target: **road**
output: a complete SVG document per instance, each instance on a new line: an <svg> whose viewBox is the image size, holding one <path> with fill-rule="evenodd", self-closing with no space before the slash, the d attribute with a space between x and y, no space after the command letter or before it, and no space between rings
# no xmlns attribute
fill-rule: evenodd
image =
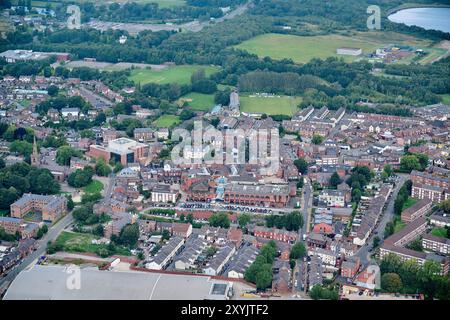
<svg viewBox="0 0 450 320"><path fill-rule="evenodd" d="M356 255L361 259L361 265L367 265L370 261L370 254L369 250L372 248L373 238L377 235L380 239L380 246L384 241L383 237L384 231L387 223L393 220L394 216L394 206L395 200L400 189L408 178L408 175L401 174L396 182L394 189L391 194L390 199L388 199L388 205L384 211L381 219L378 223L375 229L366 241L367 245L361 247Z"/></svg>
<svg viewBox="0 0 450 320"><path fill-rule="evenodd" d="M309 228L311 220L312 197L311 195L312 193L312 187L310 183L309 178L305 178L306 181L302 189L303 194L302 199L302 207L303 219L304 223L302 228L299 231L299 236L301 240L304 233L305 234L309 233Z"/></svg>
<svg viewBox="0 0 450 320"><path fill-rule="evenodd" d="M18 274L46 252L47 244L50 241L52 241L57 238L61 231L71 223L73 222L73 218L72 213L69 213L60 220L53 226L49 230L48 232L42 239L38 240L38 248L33 252L23 259L22 263L19 264L9 271L6 276L0 279L0 285L7 281L13 281Z"/></svg>

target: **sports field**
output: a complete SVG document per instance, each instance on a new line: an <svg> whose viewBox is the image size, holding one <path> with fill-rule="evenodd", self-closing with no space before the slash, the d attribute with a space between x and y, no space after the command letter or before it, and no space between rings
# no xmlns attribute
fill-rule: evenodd
<svg viewBox="0 0 450 320"><path fill-rule="evenodd" d="M240 108L242 112L255 113L264 113L268 115L287 115L291 116L298 110L298 106L302 101L301 97L280 96L268 97L261 97L249 95L240 96Z"/></svg>
<svg viewBox="0 0 450 320"><path fill-rule="evenodd" d="M380 47L386 46L391 44L406 45L417 47L426 47L432 44L428 41L424 41L413 37L401 35L391 32L382 33L378 32L373 34L369 33L355 32L347 36L334 34L335 35L313 36L302 36L275 34L266 34L257 36L234 47L245 50L261 57L268 56L275 59L287 59L291 58L294 62L301 63L306 63L314 58L341 57L348 62L360 58L356 56L338 55L335 51L341 47L350 47L361 48L364 54L368 54Z"/></svg>
<svg viewBox="0 0 450 320"><path fill-rule="evenodd" d="M192 92L180 98L180 102L181 104L184 100L186 102L188 107L193 110L198 111L204 111L206 112L210 110L215 105L214 100L214 95L212 94L205 94Z"/></svg>
<svg viewBox="0 0 450 320"><path fill-rule="evenodd" d="M159 118L155 120L154 124L159 128L167 128L177 124L180 123L180 120L178 116L174 115L163 115L159 117Z"/></svg>
<svg viewBox="0 0 450 320"><path fill-rule="evenodd" d="M166 84L172 83L183 84L189 84L191 76L194 72L200 69L204 69L206 76L208 76L220 70L218 67L211 66L191 65L180 65L178 66L173 66L163 70L139 69L132 70L129 79L133 81L142 85L149 83Z"/></svg>

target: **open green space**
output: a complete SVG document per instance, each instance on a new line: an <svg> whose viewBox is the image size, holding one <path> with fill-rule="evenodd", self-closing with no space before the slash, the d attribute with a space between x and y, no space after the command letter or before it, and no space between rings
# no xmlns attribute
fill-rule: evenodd
<svg viewBox="0 0 450 320"><path fill-rule="evenodd" d="M181 85L190 83L191 75L196 71L201 69L205 69L205 75L208 76L220 70L219 68L214 66L190 65L180 65L178 66L172 66L166 69L161 70L141 69L136 69L132 70L129 79L133 81L142 85L149 83L163 84L176 83Z"/></svg>
<svg viewBox="0 0 450 320"><path fill-rule="evenodd" d="M404 210L412 206L418 202L418 199L412 198L413 197L408 197L408 199L404 202L403 209Z"/></svg>
<svg viewBox="0 0 450 320"><path fill-rule="evenodd" d="M431 43L430 41L422 40L409 36L402 35L392 32L349 32L349 35L338 35L338 34L318 36L302 36L275 34L272 33L260 35L243 42L235 47L244 50L262 57L268 56L275 59L291 59L295 62L300 63L306 63L314 58L341 57L348 61L352 61L359 58L354 56L338 55L336 50L341 47L348 47L361 48L364 54L368 54L378 48L389 45L403 45L423 48L428 47Z"/></svg>
<svg viewBox="0 0 450 320"><path fill-rule="evenodd" d="M442 99L442 102L445 104L450 105L450 94L442 94L444 95L440 95Z"/></svg>
<svg viewBox="0 0 450 320"><path fill-rule="evenodd" d="M197 111L204 111L206 112L210 110L214 105L214 95L212 94L205 94L192 92L180 98L180 103L186 102L187 106L191 109Z"/></svg>
<svg viewBox="0 0 450 320"><path fill-rule="evenodd" d="M91 180L93 181L83 188L83 191L86 193L92 194L93 193L98 193L102 191L104 186L103 187L103 183L98 180Z"/></svg>
<svg viewBox="0 0 450 320"><path fill-rule="evenodd" d="M395 223L394 228L394 233L397 233L398 232L406 225L405 222L401 221L401 219L396 219L394 223Z"/></svg>
<svg viewBox="0 0 450 320"><path fill-rule="evenodd" d="M247 95L241 95L240 98L240 106L242 112L255 113L264 113L268 115L285 115L292 116L298 109L298 105L302 102L302 98L300 97L280 96L266 97Z"/></svg>
<svg viewBox="0 0 450 320"><path fill-rule="evenodd" d="M447 230L445 228L441 228L438 227L434 228L431 232L431 234L437 237L440 237L447 238Z"/></svg>
<svg viewBox="0 0 450 320"><path fill-rule="evenodd" d="M107 249L108 246L105 244L92 244L92 240L97 240L100 238L91 234L62 231L56 240L56 245L63 247L63 251L70 252L82 252L97 253L101 249ZM116 254L125 255L130 255L129 250L116 246Z"/></svg>
<svg viewBox="0 0 450 320"><path fill-rule="evenodd" d="M174 115L163 115L156 119L154 123L158 128L167 128L177 124L181 122L178 116Z"/></svg>

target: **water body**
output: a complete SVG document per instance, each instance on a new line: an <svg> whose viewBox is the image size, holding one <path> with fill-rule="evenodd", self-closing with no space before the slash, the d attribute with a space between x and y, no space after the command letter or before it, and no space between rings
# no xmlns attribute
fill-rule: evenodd
<svg viewBox="0 0 450 320"><path fill-rule="evenodd" d="M450 8L414 8L401 10L396 12L388 17L390 21L398 23L403 23L409 26L418 26L428 30L437 30L445 32L450 33Z"/></svg>

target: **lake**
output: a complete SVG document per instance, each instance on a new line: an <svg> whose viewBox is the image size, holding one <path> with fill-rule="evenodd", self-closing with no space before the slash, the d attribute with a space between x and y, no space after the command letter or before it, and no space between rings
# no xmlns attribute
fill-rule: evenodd
<svg viewBox="0 0 450 320"><path fill-rule="evenodd" d="M428 30L438 30L450 33L450 8L430 8L414 8L401 10L396 12L388 17L390 21L398 23L403 23L409 26L418 26Z"/></svg>

